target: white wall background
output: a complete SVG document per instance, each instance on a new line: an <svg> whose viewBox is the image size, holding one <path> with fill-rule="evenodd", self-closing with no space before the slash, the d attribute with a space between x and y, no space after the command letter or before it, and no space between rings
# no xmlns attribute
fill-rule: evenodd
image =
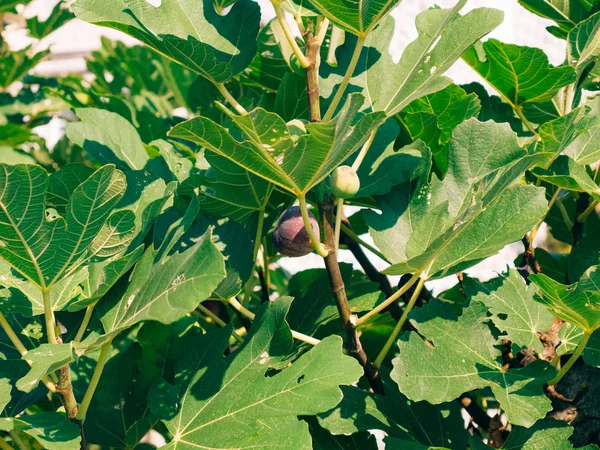
<svg viewBox="0 0 600 450"><path fill-rule="evenodd" d="M100 37L104 36L133 44L135 40L117 31L92 25L75 19L37 44L39 49L50 47L51 57L37 66L36 73L43 75L60 75L74 72L85 73L84 56L93 50L100 47ZM565 42L554 37L544 30L553 23L538 17L521 7L516 0L469 0L463 12L480 7L490 7L504 11L504 23L489 35L505 42L542 48L549 57L551 63L557 65L564 61L565 49ZM401 0L399 5L391 14L396 20L396 32L389 51L398 59L406 45L417 36L414 20L418 13L434 5L447 8L453 6L457 0ZM482 278L492 278L495 272L503 271L507 264L511 264L522 248L520 243L506 247L496 256L473 268L467 272ZM447 74L458 83L466 83L479 80L477 75L462 61L458 61ZM286 261L286 268L294 272L309 267L322 267L321 258L313 254L305 257ZM24 10L27 17L38 15L45 19L56 2L56 0L35 0ZM6 35L12 48L20 48L31 43L24 31L8 27ZM52 140L57 139L61 132L61 120L54 120L52 128L42 132ZM271 19L274 14L269 0L257 0L261 6L264 21ZM455 276L448 279L427 284L437 292L455 283ZM353 256L347 251L340 251L340 260L353 262ZM380 269L388 265L373 255L374 260ZM149 0L154 5L160 4L160 0ZM537 238L543 238L544 233L539 233Z"/></svg>

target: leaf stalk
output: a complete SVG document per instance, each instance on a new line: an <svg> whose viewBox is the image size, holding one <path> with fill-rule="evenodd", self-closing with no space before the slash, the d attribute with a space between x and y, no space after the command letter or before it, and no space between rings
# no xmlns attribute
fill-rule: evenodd
<svg viewBox="0 0 600 450"><path fill-rule="evenodd" d="M239 312L250 320L254 320L255 314L250 311L238 302L234 297L230 297L227 301L231 306ZM319 344L320 340L294 330L290 330L293 338L307 343L313 346Z"/></svg>
<svg viewBox="0 0 600 450"><path fill-rule="evenodd" d="M224 85L223 83L215 83L215 85L218 90L233 108L241 115L249 114L248 112L231 94Z"/></svg>
<svg viewBox="0 0 600 450"><path fill-rule="evenodd" d="M311 65L311 63L308 58L304 55L292 33L288 23L285 17L285 13L281 7L281 3L276 0L272 0L271 2L274 8L278 22L283 30L285 36L301 66L306 69Z"/></svg>
<svg viewBox="0 0 600 450"><path fill-rule="evenodd" d="M107 361L108 361L110 354L112 339L111 339L101 347L100 355L89 384L83 398L76 416L77 420L83 421L85 418L94 394L99 382L102 373Z"/></svg>
<svg viewBox="0 0 600 450"><path fill-rule="evenodd" d="M312 227L308 213L308 209L306 200L306 196L303 194L298 197L299 202L299 206L301 211L304 226L309 236L312 245L316 252L322 257L326 257L328 253L328 249L322 244L317 236L316 236Z"/></svg>
<svg viewBox="0 0 600 450"><path fill-rule="evenodd" d="M358 37L349 65L332 101L327 110L323 120L328 122L332 118L340 102L351 79L360 57L365 40L365 36L361 37Z"/></svg>
<svg viewBox="0 0 600 450"><path fill-rule="evenodd" d="M585 331L579 344L575 351L571 356L567 362L561 369L555 378L549 381L547 385L552 386L558 384L567 373L581 355L583 352L594 330Z"/></svg>
<svg viewBox="0 0 600 450"><path fill-rule="evenodd" d="M408 315L414 306L420 294L425 282L425 278L420 278L418 283L408 303L404 309L403 313L400 319L397 323L392 333L389 337L384 346L377 357L374 362L375 366L380 367L397 338L405 323Z"/></svg>

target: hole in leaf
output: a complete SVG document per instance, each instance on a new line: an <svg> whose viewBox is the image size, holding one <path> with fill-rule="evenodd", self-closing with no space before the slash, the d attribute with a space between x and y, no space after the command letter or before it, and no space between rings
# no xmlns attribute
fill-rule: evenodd
<svg viewBox="0 0 600 450"><path fill-rule="evenodd" d="M305 377L305 375L303 374L297 379L297 383L300 384L301 382Z"/></svg>

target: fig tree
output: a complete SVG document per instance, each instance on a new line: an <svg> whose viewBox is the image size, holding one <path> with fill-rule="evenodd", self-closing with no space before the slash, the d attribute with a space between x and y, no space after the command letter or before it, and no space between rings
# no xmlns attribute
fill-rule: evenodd
<svg viewBox="0 0 600 450"><path fill-rule="evenodd" d="M354 169L349 166L339 166L332 172L330 180L330 186L332 194L337 198L346 199L353 197L357 193L360 188L360 181Z"/></svg>
<svg viewBox="0 0 600 450"><path fill-rule="evenodd" d="M292 206L285 211L279 218L275 226L273 233L273 243L276 250L282 255L292 257L298 257L306 255L313 251L309 235L304 225L300 208L297 206ZM320 233L318 224L314 215L308 211L309 219L314 233L317 237Z"/></svg>

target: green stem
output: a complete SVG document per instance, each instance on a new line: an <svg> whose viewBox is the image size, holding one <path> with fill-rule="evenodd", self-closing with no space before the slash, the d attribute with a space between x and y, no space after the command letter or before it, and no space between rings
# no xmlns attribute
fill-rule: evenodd
<svg viewBox="0 0 600 450"><path fill-rule="evenodd" d="M302 68L308 68L311 64L307 57L303 53L291 32L283 11L279 2L275 0L271 2L274 8L278 22L282 29L286 38L298 60L298 61Z"/></svg>
<svg viewBox="0 0 600 450"><path fill-rule="evenodd" d="M112 340L110 340L101 347L100 355L89 384L79 408L76 417L77 420L83 421L85 417L96 389L105 365L109 358L110 354Z"/></svg>
<svg viewBox="0 0 600 450"><path fill-rule="evenodd" d="M41 288L43 300L46 329L48 338L48 342L52 344L57 344L56 331L56 324L51 302L50 289L48 288Z"/></svg>
<svg viewBox="0 0 600 450"><path fill-rule="evenodd" d="M88 305L86 311L82 322L74 339L75 343L81 342L81 341L90 322L92 317L95 305L96 304Z"/></svg>
<svg viewBox="0 0 600 450"><path fill-rule="evenodd" d="M344 200L340 198L336 200L336 216L335 221L334 240L335 248L338 249L339 245L342 218L343 214L343 210Z"/></svg>
<svg viewBox="0 0 600 450"><path fill-rule="evenodd" d="M1 436L0 438L0 450L14 450L14 448L7 443Z"/></svg>
<svg viewBox="0 0 600 450"><path fill-rule="evenodd" d="M223 83L215 83L216 87L223 96L228 102L239 114L244 115L248 113L245 109L231 94L224 85Z"/></svg>
<svg viewBox="0 0 600 450"><path fill-rule="evenodd" d="M221 327L225 327L227 324L215 314L210 310L203 305L202 304L198 304L197 309L214 321L215 323ZM238 342L243 343L243 339L234 331L232 331L232 335Z"/></svg>
<svg viewBox="0 0 600 450"><path fill-rule="evenodd" d="M29 446L25 444L25 443L19 435L17 431L16 430L12 430L8 432L12 439L14 444L16 445L19 450L30 450Z"/></svg>
<svg viewBox="0 0 600 450"><path fill-rule="evenodd" d="M357 40L352 57L345 74L327 111L322 121L329 121L333 116L351 79L357 64L364 44L365 38L360 36Z"/></svg>
<svg viewBox="0 0 600 450"><path fill-rule="evenodd" d="M555 369L558 365L560 360L560 356L557 352L551 362L551 365L555 367Z"/></svg>
<svg viewBox="0 0 600 450"><path fill-rule="evenodd" d="M388 353L391 348L396 340L406 320L408 315L414 306L424 285L425 279L421 278L418 283L408 303L404 309L404 311L400 319L397 323L392 333L389 337L381 351L374 362L375 366L380 367Z"/></svg>
<svg viewBox="0 0 600 450"><path fill-rule="evenodd" d="M594 212L599 202L598 200L593 200L590 204L586 210L577 217L577 222L582 223L583 223L592 212Z"/></svg>
<svg viewBox="0 0 600 450"><path fill-rule="evenodd" d="M8 337L11 342L22 356L28 352L28 351L14 331L11 326L6 319L4 315L0 311L0 325Z"/></svg>
<svg viewBox="0 0 600 450"><path fill-rule="evenodd" d="M528 250L533 250L533 243L538 231L551 209L554 204L558 199L559 196L562 192L562 188L558 188L548 204L546 211L532 230L529 237L530 249Z"/></svg>
<svg viewBox="0 0 600 450"><path fill-rule="evenodd" d="M420 274L421 276L422 270L418 269L413 275L401 288L383 302L366 314L357 320L357 326L362 325L372 317L376 315L385 309L394 302L398 301L398 299L412 287L417 281L421 279Z"/></svg>
<svg viewBox="0 0 600 450"><path fill-rule="evenodd" d="M589 330L584 333L580 342L578 346L575 351L564 366L560 370L556 377L548 382L549 386L555 385L561 381L561 380L582 354L588 342L593 330Z"/></svg>
<svg viewBox="0 0 600 450"><path fill-rule="evenodd" d="M373 142L377 132L377 128L371 132L369 137L361 149L355 160L352 165L352 169L356 172L359 168L363 161L369 149Z"/></svg>
<svg viewBox="0 0 600 450"><path fill-rule="evenodd" d="M262 236L264 224L264 208L261 208L258 212L259 214L255 239L253 251L253 260L256 261L258 254L262 241Z"/></svg>
<svg viewBox="0 0 600 450"><path fill-rule="evenodd" d="M254 320L255 314L247 309L233 297L230 297L227 301L231 306L239 312L250 320ZM319 344L320 340L294 330L290 330L293 338L307 343L313 346Z"/></svg>
<svg viewBox="0 0 600 450"><path fill-rule="evenodd" d="M28 351L17 335L14 331L9 323L6 319L4 315L0 311L0 326L3 330L11 342L23 357ZM56 386L46 375L40 379L50 391L55 392L56 390ZM31 361L26 360L29 365L32 365Z"/></svg>
<svg viewBox="0 0 600 450"><path fill-rule="evenodd" d="M308 213L306 198L304 194L298 196L299 204L303 220L304 226L309 236L312 245L316 252L323 257L327 257L328 251L324 245L320 241L318 237L316 236L312 227Z"/></svg>
<svg viewBox="0 0 600 450"><path fill-rule="evenodd" d="M381 259L389 264L391 264L390 262L380 251L363 240L352 230L344 224L342 222L341 228L348 237L377 256Z"/></svg>
<svg viewBox="0 0 600 450"><path fill-rule="evenodd" d="M573 223L563 203L559 198L556 202L556 206L558 207L564 221L568 229L570 229L573 227Z"/></svg>
<svg viewBox="0 0 600 450"><path fill-rule="evenodd" d="M522 107L519 105L513 105L513 108L516 113L528 130L532 132L537 140L540 142L541 138L539 134L531 122L527 119L522 110Z"/></svg>

